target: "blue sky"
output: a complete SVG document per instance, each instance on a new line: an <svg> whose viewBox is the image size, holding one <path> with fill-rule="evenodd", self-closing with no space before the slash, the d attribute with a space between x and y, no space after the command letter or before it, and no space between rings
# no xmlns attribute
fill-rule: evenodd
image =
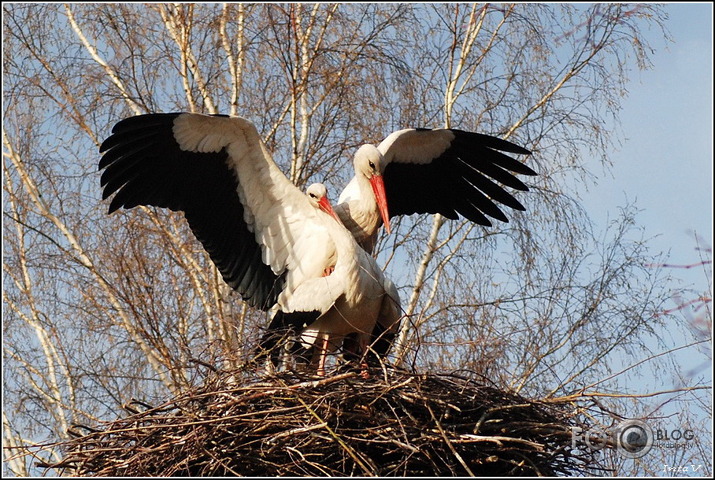
<svg viewBox="0 0 715 480"><path fill-rule="evenodd" d="M699 259L693 234L693 230L712 247L713 188L713 120L712 3L677 3L664 6L669 15L667 26L674 42L664 43L661 31L653 28L651 44L656 50L652 57L653 68L645 71L633 71L628 97L623 100L621 115L624 143L610 155L614 165L611 171L602 174L598 185L583 195L586 207L596 220L604 226L607 219L617 217L619 207L630 201L643 211L636 217L654 251L670 252L669 263L681 265L697 263ZM697 267L689 270L675 269L671 272L703 293L708 287L703 270Z"/></svg>
<svg viewBox="0 0 715 480"><path fill-rule="evenodd" d="M583 195L584 205L600 229L605 228L607 220L618 217L618 207L632 201L641 211L636 219L653 252L669 252L668 263L676 265L694 264L700 262L693 231L704 241L704 247L712 247L713 233L713 6L709 3L665 4L669 17L667 27L674 41L664 44L660 30L651 30L652 45L656 50L652 57L652 69L632 73L628 97L622 101L620 117L624 142L610 154L614 168L601 176L598 184ZM689 371L695 371L705 381L713 375L704 356L689 348L676 353L674 357L687 376ZM701 294L713 296L703 268L682 269L673 268L669 273ZM682 406L677 403L665 406L661 412L666 425L674 426ZM673 336L673 345L684 345L692 341L674 327L670 332L661 332ZM655 390L652 386L660 380L667 384L676 380L669 378L659 379L642 378L642 391ZM712 418L703 417L702 421L712 429ZM691 473L684 476L701 476L701 473ZM657 470L655 475L668 475ZM674 299L671 308L677 305Z"/></svg>

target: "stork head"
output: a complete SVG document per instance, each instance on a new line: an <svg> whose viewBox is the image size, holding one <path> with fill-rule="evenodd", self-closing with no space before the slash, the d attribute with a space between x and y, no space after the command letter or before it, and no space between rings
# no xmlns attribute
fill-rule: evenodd
<svg viewBox="0 0 715 480"><path fill-rule="evenodd" d="M354 158L354 167L356 176L363 176L370 182L378 209L386 229L387 233L390 233L390 225L388 208L385 190L383 174L386 164L384 157L378 149L373 145L367 144L360 147L357 151Z"/></svg>
<svg viewBox="0 0 715 480"><path fill-rule="evenodd" d="M327 189L323 183L315 183L306 188L306 194L311 204L315 208L321 210L330 215L340 223L342 222L334 211L327 197Z"/></svg>

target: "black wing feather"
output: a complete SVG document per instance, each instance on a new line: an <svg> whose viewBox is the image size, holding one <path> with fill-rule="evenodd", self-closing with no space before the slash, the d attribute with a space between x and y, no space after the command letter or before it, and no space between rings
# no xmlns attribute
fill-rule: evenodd
<svg viewBox="0 0 715 480"><path fill-rule="evenodd" d="M532 169L515 159L503 153L530 154L527 149L497 137L454 129L450 130L455 136L448 148L430 162L421 164L392 161L386 166L384 174L386 194L391 216L406 215L418 213L439 213L450 219L457 219L460 215L478 224L489 226L493 225L487 216L508 223L508 219L496 204L501 204L516 210L525 210L522 204L503 187L510 187L517 190L528 191L528 187L513 174L537 175ZM432 130L416 129L427 134Z"/></svg>
<svg viewBox="0 0 715 480"><path fill-rule="evenodd" d="M253 233L249 231L243 218L244 210L237 193L237 179L227 164L227 154L225 150L209 153L183 152L173 137L173 124L179 112L134 116L118 122L100 148L103 155L98 168L104 171L100 180L104 200L114 194L109 207L109 214L120 208L128 209L141 205L149 205L183 212L193 233L202 244L225 281L252 306L266 310L274 304L284 284L284 275L276 275L262 260L262 253Z"/></svg>

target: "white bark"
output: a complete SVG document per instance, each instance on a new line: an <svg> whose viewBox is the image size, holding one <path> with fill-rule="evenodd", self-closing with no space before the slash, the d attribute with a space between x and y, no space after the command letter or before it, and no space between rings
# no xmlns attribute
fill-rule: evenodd
<svg viewBox="0 0 715 480"><path fill-rule="evenodd" d="M131 110L137 115L143 113L141 108L132 97L128 89L124 84L118 74L112 68L98 53L96 48L88 40L74 18L69 4L65 4L65 9L68 20L72 28L81 42L87 50L92 58L102 67L110 80L116 85L125 101L127 102Z"/></svg>

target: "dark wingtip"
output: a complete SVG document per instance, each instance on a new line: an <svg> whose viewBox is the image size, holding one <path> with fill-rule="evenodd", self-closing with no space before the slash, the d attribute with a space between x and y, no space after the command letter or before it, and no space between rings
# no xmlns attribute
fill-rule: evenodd
<svg viewBox="0 0 715 480"><path fill-rule="evenodd" d="M532 153L531 151L523 147L519 146L515 144L511 144L513 145L513 148L509 150L511 153L527 155L531 155Z"/></svg>
<svg viewBox="0 0 715 480"><path fill-rule="evenodd" d="M121 199L120 198L118 202L118 198L116 195L112 200L109 207L108 214L110 214L119 209L122 205Z"/></svg>
<svg viewBox="0 0 715 480"><path fill-rule="evenodd" d="M105 152L109 147L108 146L108 142L111 137L112 136L108 137L103 141L99 147L99 153L101 154Z"/></svg>
<svg viewBox="0 0 715 480"><path fill-rule="evenodd" d="M523 166L523 171L520 171L519 173L524 175L533 176L538 176L538 173L536 172L532 169L524 164L522 164Z"/></svg>

